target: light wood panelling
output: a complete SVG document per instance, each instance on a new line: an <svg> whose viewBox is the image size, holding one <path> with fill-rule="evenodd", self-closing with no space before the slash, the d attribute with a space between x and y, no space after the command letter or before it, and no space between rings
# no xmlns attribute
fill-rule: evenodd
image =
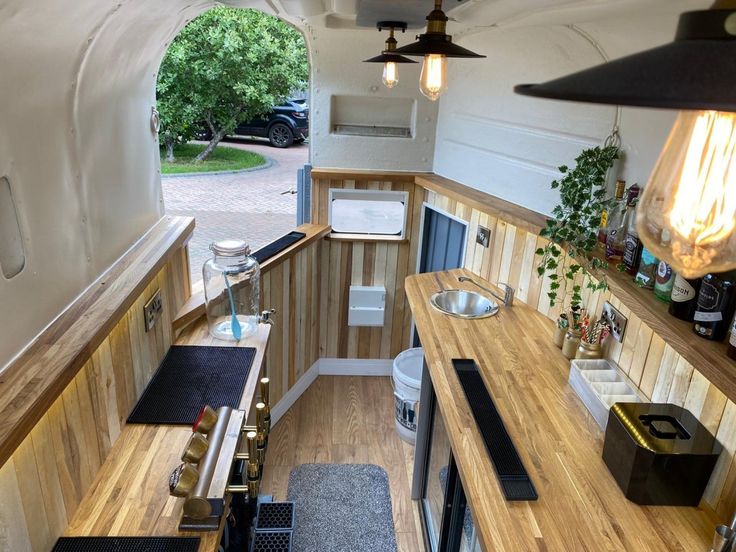
<svg viewBox="0 0 736 552"><path fill-rule="evenodd" d="M268 267L261 275L261 303L263 307L276 309L266 360L266 371L271 380L271 401L275 404L301 377L314 363L319 357L320 317L322 310L320 299L323 290L320 286L320 275L322 255L324 250L324 239L310 243L277 265Z"/></svg>
<svg viewBox="0 0 736 552"><path fill-rule="evenodd" d="M48 552L71 520L94 481L120 434L128 414L171 344L171 313L177 311L188 296L189 285L186 249L179 248L136 296L127 312L107 314L118 317L117 322L35 424L0 470L0 552L24 551ZM161 292L164 308L162 317L149 333L143 330L143 306L158 288ZM58 349L62 344L51 344L51 350Z"/></svg>
<svg viewBox="0 0 736 552"><path fill-rule="evenodd" d="M420 230L423 190L417 187L407 175L397 175L380 180L380 175L356 173L344 175L333 172L318 171L312 173L312 221L318 224L328 225L328 193L330 188L366 189L404 191L409 194L407 206L406 239L401 241L323 240L322 247L321 295L320 342L319 357L333 358L390 359L409 345L411 321L403 285L405 276L415 273ZM383 285L386 289L386 316L383 327L371 328L347 326L349 287L352 285Z"/></svg>
<svg viewBox="0 0 736 552"><path fill-rule="evenodd" d="M0 428L0 466L5 462L51 405L63 392L95 350L106 340L121 319L148 285L171 259L178 256L177 266L183 266L182 247L190 237L194 227L192 218L165 216L142 237L117 261L94 282L36 338L20 356L6 367L0 380L0 419L4 420ZM164 304L189 294L189 276L173 275L180 285L178 290L172 289L172 297L164 297ZM163 346L161 335L155 346ZM145 339L145 347L154 347L147 343L153 339ZM143 319L139 311L134 311L137 318Z"/></svg>

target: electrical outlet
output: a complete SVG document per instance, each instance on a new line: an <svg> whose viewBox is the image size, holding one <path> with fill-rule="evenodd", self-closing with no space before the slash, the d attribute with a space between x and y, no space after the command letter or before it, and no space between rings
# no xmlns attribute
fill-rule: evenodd
<svg viewBox="0 0 736 552"><path fill-rule="evenodd" d="M601 317L607 321L611 329L611 333L614 339L622 344L624 337L628 320L622 313L612 306L609 302L605 302L603 308Z"/></svg>
<svg viewBox="0 0 736 552"><path fill-rule="evenodd" d="M144 306L144 315L145 331L147 332L153 328L160 317L163 310L163 305L160 290L157 289L153 295Z"/></svg>
<svg viewBox="0 0 736 552"><path fill-rule="evenodd" d="M476 239L476 243L481 245L485 248L489 248L490 236L490 229L480 226L478 228Z"/></svg>

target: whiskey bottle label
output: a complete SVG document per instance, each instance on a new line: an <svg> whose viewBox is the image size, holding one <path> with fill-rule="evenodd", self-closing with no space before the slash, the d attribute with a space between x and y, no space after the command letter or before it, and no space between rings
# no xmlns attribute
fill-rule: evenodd
<svg viewBox="0 0 736 552"><path fill-rule="evenodd" d="M723 320L723 316L720 311L714 312L708 312L696 311L694 315L694 320L700 322L718 322Z"/></svg>
<svg viewBox="0 0 736 552"><path fill-rule="evenodd" d="M637 255L640 241L636 235L631 234L627 234L625 239L624 246L623 260L624 264L628 267L634 267L637 261Z"/></svg>
<svg viewBox="0 0 736 552"><path fill-rule="evenodd" d="M695 288L684 278L677 273L672 291L671 298L673 302L687 302L694 298L695 292Z"/></svg>
<svg viewBox="0 0 736 552"><path fill-rule="evenodd" d="M731 331L729 339L729 344L734 347L736 347L736 317L735 317L731 327Z"/></svg>

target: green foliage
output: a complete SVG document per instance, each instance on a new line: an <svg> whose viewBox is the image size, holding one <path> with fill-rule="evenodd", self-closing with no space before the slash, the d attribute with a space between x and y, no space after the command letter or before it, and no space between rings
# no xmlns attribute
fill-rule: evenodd
<svg viewBox="0 0 736 552"><path fill-rule="evenodd" d="M613 205L613 200L606 199L606 174L618 157L618 148L613 146L584 149L576 159L576 165L571 169L566 166L558 167L563 177L551 183L551 188L560 190L560 202L552 211L553 217L539 234L549 239L549 243L535 252L541 258L536 271L540 277L548 274L551 281L548 297L551 306L564 301L565 296L570 293L570 306L575 312L580 308L582 301L582 286L574 283L577 274L581 273L586 287L594 291L608 288L602 270L608 267L606 262L592 255L597 243L597 235L602 213ZM562 247L567 247L568 256L574 261L563 272L564 278L561 283L557 273L559 266Z"/></svg>
<svg viewBox="0 0 736 552"><path fill-rule="evenodd" d="M309 73L306 47L303 38L297 30L276 18L255 10L217 7L206 12L188 24L172 42L160 67L157 87L158 109L161 115L161 137L163 142L170 140L180 143L191 139L198 124L205 123L213 135L210 151L223 136L232 131L239 122L269 113L272 106L279 104L293 92L306 89Z"/></svg>

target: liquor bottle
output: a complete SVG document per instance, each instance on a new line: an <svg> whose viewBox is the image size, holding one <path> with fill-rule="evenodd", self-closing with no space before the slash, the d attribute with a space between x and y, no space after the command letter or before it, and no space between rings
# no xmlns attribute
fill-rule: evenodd
<svg viewBox="0 0 736 552"><path fill-rule="evenodd" d="M679 319L692 322L697 302L698 293L701 283L701 278L691 279L687 279L676 273L671 294L671 302L669 306L669 313Z"/></svg>
<svg viewBox="0 0 736 552"><path fill-rule="evenodd" d="M635 278L635 283L640 287L647 289L652 289L654 288L659 260L647 249L643 247L642 251L637 274Z"/></svg>
<svg viewBox="0 0 736 552"><path fill-rule="evenodd" d="M727 355L732 359L736 360L736 315L731 326L731 331L728 344Z"/></svg>
<svg viewBox="0 0 736 552"><path fill-rule="evenodd" d="M736 303L736 272L709 274L704 277L699 291L694 319L693 331L700 336L711 340L720 341L725 337Z"/></svg>
<svg viewBox="0 0 736 552"><path fill-rule="evenodd" d="M637 274L643 246L639 238L636 226L636 208L638 201L638 197L634 197L627 208L626 218L627 222L626 234L624 240L623 263L626 267L626 272L634 277Z"/></svg>
<svg viewBox="0 0 736 552"><path fill-rule="evenodd" d="M664 302L670 303L671 297L675 276L670 265L664 261L659 261L654 287L654 293L656 298Z"/></svg>
<svg viewBox="0 0 736 552"><path fill-rule="evenodd" d="M623 240L616 236L623 223L623 220L626 209L626 202L624 198L625 186L625 181L619 179L616 183L615 196L615 203L608 212L607 218L605 250L605 256L607 260L620 260L623 253ZM614 249L614 244L619 245L620 242L620 249Z"/></svg>

